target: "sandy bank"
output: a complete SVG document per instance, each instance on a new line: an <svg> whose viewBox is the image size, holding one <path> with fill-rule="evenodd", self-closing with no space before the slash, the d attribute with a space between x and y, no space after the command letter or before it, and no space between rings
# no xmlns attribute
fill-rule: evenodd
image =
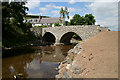
<svg viewBox="0 0 120 80"><path fill-rule="evenodd" d="M61 64L59 67L60 68L59 72L60 74L56 77L61 78L117 78L118 76L118 32L112 31L108 31L110 32L102 32L88 40L82 44L82 50L81 49L79 46L81 46L80 44L76 45L79 47L78 48L74 48L70 53L77 53L74 56L74 60L72 62L68 61L64 64ZM61 66L62 65L62 68Z"/></svg>

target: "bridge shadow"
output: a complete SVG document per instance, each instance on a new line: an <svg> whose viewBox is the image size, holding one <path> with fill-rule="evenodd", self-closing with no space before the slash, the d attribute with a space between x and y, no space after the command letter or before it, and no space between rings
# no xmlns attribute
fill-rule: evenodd
<svg viewBox="0 0 120 80"><path fill-rule="evenodd" d="M82 41L82 38L77 34L73 32L69 32L65 33L62 37L61 36L60 43L68 44L67 45L73 44L77 44L79 42L77 41Z"/></svg>
<svg viewBox="0 0 120 80"><path fill-rule="evenodd" d="M66 33L61 37L59 42L66 45L75 45L80 41L82 41L82 39L79 35L74 32L68 32ZM42 40L42 44L45 45L50 45L55 43L56 41L56 37L50 32L46 32L43 37Z"/></svg>
<svg viewBox="0 0 120 80"><path fill-rule="evenodd" d="M48 32L46 32L42 39L42 43L45 45L49 45L54 44L56 39L54 35L52 33Z"/></svg>

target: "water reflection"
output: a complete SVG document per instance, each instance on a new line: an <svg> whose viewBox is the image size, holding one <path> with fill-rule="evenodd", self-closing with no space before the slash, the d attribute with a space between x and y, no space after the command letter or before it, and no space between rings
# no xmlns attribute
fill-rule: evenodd
<svg viewBox="0 0 120 80"><path fill-rule="evenodd" d="M54 78L57 73L58 72L54 69L58 66L58 62L59 62L63 61L65 57L68 54L66 54L69 49L73 48L73 46L67 46L63 45L65 46L47 46L41 47L43 46L32 47L28 49L19 49L19 51L15 50L11 51L7 52L9 51L5 52L11 54L16 54L16 55L3 58L2 61L3 62L2 65L2 77L5 78L13 78L13 75L16 74L23 74L23 77L26 78Z"/></svg>

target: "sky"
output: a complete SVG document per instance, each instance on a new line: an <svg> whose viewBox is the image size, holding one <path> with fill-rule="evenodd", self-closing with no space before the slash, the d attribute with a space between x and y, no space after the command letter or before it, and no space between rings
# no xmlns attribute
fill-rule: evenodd
<svg viewBox="0 0 120 80"><path fill-rule="evenodd" d="M119 0L63 0L65 1L61 0L56 0L58 1L52 0L28 0L28 3L26 5L29 9L29 11L27 11L28 14L33 15L49 16L52 17L60 17L59 10L60 12L61 7L63 7L63 9L66 5L68 8L70 19L65 19L68 21L70 21L75 14L80 14L78 15L84 16L86 14L93 14L95 16L96 22L95 24L98 25L98 24L102 26L103 27L108 27L113 31L118 31L118 15L119 17L118 12L120 10L118 10L120 6L118 6L118 4Z"/></svg>

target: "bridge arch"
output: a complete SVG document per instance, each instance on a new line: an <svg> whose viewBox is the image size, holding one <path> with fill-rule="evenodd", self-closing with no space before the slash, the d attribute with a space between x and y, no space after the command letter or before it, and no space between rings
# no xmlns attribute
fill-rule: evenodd
<svg viewBox="0 0 120 80"><path fill-rule="evenodd" d="M60 43L69 44L70 44L70 41L74 34L75 36L77 34L78 35L77 33L73 32L66 32L68 33L64 33L61 37L60 39ZM81 40L83 39L79 36L79 40Z"/></svg>
<svg viewBox="0 0 120 80"><path fill-rule="evenodd" d="M49 32L46 32L43 36L42 41L43 39L43 43L44 42L47 44L51 44L55 43L56 39L56 38L53 33Z"/></svg>

